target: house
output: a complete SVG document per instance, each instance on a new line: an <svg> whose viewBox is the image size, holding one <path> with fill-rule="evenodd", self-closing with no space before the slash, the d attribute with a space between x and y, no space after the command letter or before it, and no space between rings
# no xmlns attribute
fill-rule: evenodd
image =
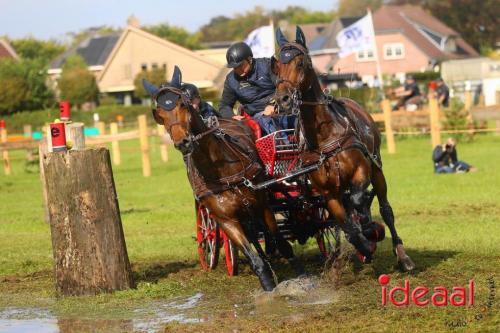
<svg viewBox="0 0 500 333"><path fill-rule="evenodd" d="M19 60L19 57L13 48L7 40L0 38L0 59L4 59L8 58L10 59Z"/></svg>
<svg viewBox="0 0 500 333"><path fill-rule="evenodd" d="M500 105L500 60L496 60L483 57L479 58L452 60L446 61L442 63L442 68L441 72L443 78L449 87L453 96L462 97L465 90L470 90L473 94L474 100L477 101L481 92L484 96L484 102L486 106L496 105Z"/></svg>
<svg viewBox="0 0 500 333"><path fill-rule="evenodd" d="M93 31L89 37L77 45L71 48L52 61L49 67L48 72L50 78L55 81L61 74L63 65L69 57L78 54L84 59L88 66L88 70L92 72L95 75L96 79L99 78L104 68L105 63L120 37L120 33L109 33L103 35Z"/></svg>
<svg viewBox="0 0 500 333"><path fill-rule="evenodd" d="M137 20L131 18L128 25L120 34L94 35L60 57L53 62L49 72L55 80L60 75L62 64L72 54L78 53L88 62L89 68L96 76L100 92L114 96L123 104L130 105L134 99L134 78L142 71L162 66L166 71L166 79L170 76L175 65L181 68L183 75L183 81L193 83L201 89L214 89L224 65L206 57L140 29Z"/></svg>
<svg viewBox="0 0 500 333"><path fill-rule="evenodd" d="M397 6L388 6L383 6L373 13L373 18L378 57L380 62L382 73L389 76L394 76L402 80L407 72L419 72L429 70L439 70L439 64L444 60L476 57L480 55L452 29L419 7L411 5ZM377 72L374 50L367 50L341 58L337 57L338 47L336 43L336 35L342 29L356 22L359 18L341 18L333 22L324 32L309 43L314 66L318 72L353 72L358 74L365 83L372 84Z"/></svg>

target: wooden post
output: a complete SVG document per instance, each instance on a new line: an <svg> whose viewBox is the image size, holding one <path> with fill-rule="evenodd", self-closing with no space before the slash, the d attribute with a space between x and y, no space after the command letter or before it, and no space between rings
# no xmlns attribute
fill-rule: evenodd
<svg viewBox="0 0 500 333"><path fill-rule="evenodd" d="M56 290L59 295L90 295L105 291L121 290L134 287L132 274L124 237L109 153L105 148L49 153L44 160L45 174L45 184L47 193L55 271Z"/></svg>
<svg viewBox="0 0 500 333"><path fill-rule="evenodd" d="M437 100L438 99L432 98L429 101L430 126L431 132L431 142L433 148L441 143L440 132L440 121L439 108Z"/></svg>
<svg viewBox="0 0 500 333"><path fill-rule="evenodd" d="M151 167L149 153L148 131L147 124L146 115L140 115L138 117L140 142L142 155L142 162L143 176L148 178L151 174Z"/></svg>
<svg viewBox="0 0 500 333"><path fill-rule="evenodd" d="M44 132L46 136L47 148L47 152L52 152L52 143L51 136L50 127L48 124L46 127L45 125L43 132Z"/></svg>
<svg viewBox="0 0 500 333"><path fill-rule="evenodd" d="M5 175L10 175L11 173L11 167L8 150L4 148L3 153L3 157L4 171ZM7 129L5 128L0 128L0 141L3 142L7 142Z"/></svg>
<svg viewBox="0 0 500 333"><path fill-rule="evenodd" d="M106 126L104 122L100 121L98 122L97 123L97 127L99 131L99 135L105 135L105 130Z"/></svg>
<svg viewBox="0 0 500 333"><path fill-rule="evenodd" d="M113 164L116 165L120 165L121 163L121 158L119 145L119 141L117 140L113 140L112 143L112 154ZM117 135L118 133L118 125L115 121L110 124L110 131L111 135Z"/></svg>
<svg viewBox="0 0 500 333"><path fill-rule="evenodd" d="M23 126L23 136L28 139L32 139L32 126L28 124ZM31 162L34 160L33 155L33 150L31 149L27 149L26 152L26 157L27 161Z"/></svg>
<svg viewBox="0 0 500 333"><path fill-rule="evenodd" d="M394 135L392 128L391 110L389 100L385 99L382 102L382 107L384 116L385 130L387 143L388 151L389 154L393 154L396 152L396 148L395 144Z"/></svg>
<svg viewBox="0 0 500 333"><path fill-rule="evenodd" d="M160 142L160 146L161 160L164 162L168 162L168 154L167 145L164 138L165 134L165 127L162 125L157 125L158 137L159 135Z"/></svg>
<svg viewBox="0 0 500 333"><path fill-rule="evenodd" d="M472 95L470 90L466 90L464 93L464 107L467 113L467 124L469 129L468 133L469 135L473 135L474 131L474 126L472 112L472 106L473 102L472 101Z"/></svg>
<svg viewBox="0 0 500 333"><path fill-rule="evenodd" d="M72 123L67 125L67 130L69 130L69 139L72 143L72 150L84 150L85 148L84 126L84 123L78 122L76 123Z"/></svg>
<svg viewBox="0 0 500 333"><path fill-rule="evenodd" d="M49 217L48 205L47 198L47 192L45 184L45 170L43 161L44 161L48 152L48 144L46 140L42 140L40 141L39 150L39 162L40 178L42 186L42 190L44 206L44 214L45 220L48 224L50 222Z"/></svg>

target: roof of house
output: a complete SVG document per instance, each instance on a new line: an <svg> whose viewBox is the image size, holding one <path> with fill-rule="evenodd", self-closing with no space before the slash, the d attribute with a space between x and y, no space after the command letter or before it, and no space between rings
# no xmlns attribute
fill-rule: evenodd
<svg viewBox="0 0 500 333"><path fill-rule="evenodd" d="M462 39L458 33L418 6L410 5L402 6L383 6L373 14L373 19L376 33L381 33L393 31L397 31L403 34L426 54L432 58L460 58L466 56L478 56L479 54L466 42ZM442 37L454 37L457 45L457 52L452 53L442 50L437 44L437 40Z"/></svg>
<svg viewBox="0 0 500 333"><path fill-rule="evenodd" d="M311 23L309 24L304 24L300 25L300 27L305 35L306 41L311 41L324 32L324 30L331 24L329 23Z"/></svg>
<svg viewBox="0 0 500 333"><path fill-rule="evenodd" d="M8 41L4 39L0 39L0 58L8 58L19 59L19 57L13 48Z"/></svg>
<svg viewBox="0 0 500 333"><path fill-rule="evenodd" d="M77 54L83 58L89 66L100 66L104 65L115 45L120 37L121 33L116 32L104 35L96 34L86 39L79 44L59 56L51 63L50 68L55 69L61 68L64 64L68 57Z"/></svg>
<svg viewBox="0 0 500 333"><path fill-rule="evenodd" d="M449 59L460 58L470 56L478 56L478 53L466 42L462 39L458 33L418 6L411 5L393 6L387 6L380 7L373 15L374 26L376 34L382 34L390 32L398 32L404 35L427 55L431 58L436 59ZM334 49L338 47L336 41L336 36L340 30L354 23L362 17L342 17L332 22L329 27L324 30L324 32L309 43L309 49L312 51L319 51L323 49ZM450 37L455 38L457 48L457 52L446 52L436 44L442 37L446 38Z"/></svg>
<svg viewBox="0 0 500 333"><path fill-rule="evenodd" d="M318 35L313 39L305 39L308 41L308 46L311 51L316 51L328 49L334 49L338 47L336 41L336 36L339 31L350 25L354 23L362 17L342 17L335 20L329 24L323 29L322 33Z"/></svg>

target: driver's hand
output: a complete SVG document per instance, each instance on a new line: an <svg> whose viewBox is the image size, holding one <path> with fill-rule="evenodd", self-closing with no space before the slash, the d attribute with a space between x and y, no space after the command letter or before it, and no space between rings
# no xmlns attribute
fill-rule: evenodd
<svg viewBox="0 0 500 333"><path fill-rule="evenodd" d="M269 116L273 114L274 112L274 106L272 105L267 105L264 110L263 113L263 115Z"/></svg>
<svg viewBox="0 0 500 333"><path fill-rule="evenodd" d="M245 119L245 117L240 115L236 115L232 117L232 119L239 120L239 121Z"/></svg>

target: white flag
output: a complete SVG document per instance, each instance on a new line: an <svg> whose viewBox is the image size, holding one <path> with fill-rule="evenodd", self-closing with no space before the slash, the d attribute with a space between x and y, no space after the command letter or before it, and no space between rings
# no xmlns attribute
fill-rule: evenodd
<svg viewBox="0 0 500 333"><path fill-rule="evenodd" d="M251 32L246 39L245 43L249 45L252 50L253 54L255 58L267 57L271 57L275 52L274 30L272 24L267 26L263 26L256 29Z"/></svg>
<svg viewBox="0 0 500 333"><path fill-rule="evenodd" d="M371 14L366 15L366 16L340 31L336 36L336 40L340 50L338 55L341 57L345 57L352 53L369 49L374 49L375 34L374 33L373 24Z"/></svg>

